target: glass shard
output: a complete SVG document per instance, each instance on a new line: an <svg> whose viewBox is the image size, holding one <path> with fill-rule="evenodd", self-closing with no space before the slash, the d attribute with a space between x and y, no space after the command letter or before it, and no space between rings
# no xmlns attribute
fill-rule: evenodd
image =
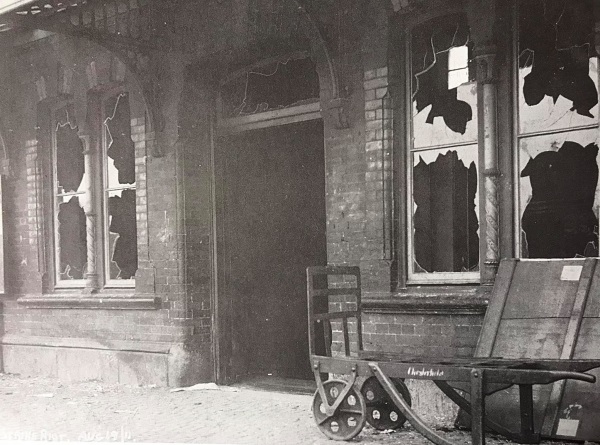
<svg viewBox="0 0 600 445"><path fill-rule="evenodd" d="M109 117L105 120L105 124L107 131L107 155L110 159L108 171L108 186L113 187L120 184L131 184L135 183L135 148L131 132L131 118L129 100L127 93L123 93L107 103L106 110Z"/></svg>
<svg viewBox="0 0 600 445"><path fill-rule="evenodd" d="M137 244L136 205L136 192L132 189L118 191L112 191L109 199L108 206L110 222L109 230L110 234L110 279L129 279L133 277L138 267Z"/></svg>
<svg viewBox="0 0 600 445"><path fill-rule="evenodd" d="M426 151L414 153L413 184L413 215L415 272L465 272L478 270L479 256L478 216L476 212L477 186L477 164L476 160L477 146L469 146L453 150L447 149Z"/></svg>
<svg viewBox="0 0 600 445"><path fill-rule="evenodd" d="M595 194L598 183L598 165L596 159L598 155L598 145L591 143L585 146L567 139L557 151L550 148L530 158L521 172L521 177L529 179L529 188L524 188L522 183L521 190L529 199L522 213L523 255L532 258L571 258L579 256L598 256L598 219L594 211Z"/></svg>
<svg viewBox="0 0 600 445"><path fill-rule="evenodd" d="M59 205L58 218L58 243L60 267L59 275L61 280L83 279L85 272L87 260L86 225L86 219L84 211L77 196L72 196L67 202L63 202Z"/></svg>
<svg viewBox="0 0 600 445"><path fill-rule="evenodd" d="M473 110L476 103L476 91L467 86L471 79L469 57L472 45L469 38L469 31L464 15L451 15L431 20L415 28L412 34L412 52L411 56L412 76L412 93L415 112L415 139L421 138L421 128L426 134L432 131L421 124L417 116L422 113L426 115L424 123L430 126L436 125L436 117L441 117L446 128L460 135L465 135L469 122L473 120L474 115ZM446 139L438 140L437 146L449 143ZM459 87L462 94L468 98L459 98ZM469 133L476 131L472 125ZM416 141L415 146L423 145Z"/></svg>
<svg viewBox="0 0 600 445"><path fill-rule="evenodd" d="M55 131L56 143L56 168L58 193L78 191L85 173L85 165L83 147L83 143L79 137L77 127L73 128L67 123L63 125L58 124Z"/></svg>

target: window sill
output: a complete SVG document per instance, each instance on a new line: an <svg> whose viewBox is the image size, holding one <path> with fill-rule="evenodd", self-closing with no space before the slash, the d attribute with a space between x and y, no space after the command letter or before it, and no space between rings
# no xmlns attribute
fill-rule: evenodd
<svg viewBox="0 0 600 445"><path fill-rule="evenodd" d="M156 310L162 307L161 299L157 297L151 298L144 298L136 297L131 294L116 295L113 293L105 295L97 294L94 296L84 296L80 294L74 294L62 293L58 294L35 296L25 296L17 299L18 304L27 308L36 309L93 309L116 310Z"/></svg>
<svg viewBox="0 0 600 445"><path fill-rule="evenodd" d="M492 288L484 289L480 286L470 287L421 287L404 289L398 292L384 293L363 293L362 307L364 312L381 313L450 315L484 315L487 309L489 294Z"/></svg>

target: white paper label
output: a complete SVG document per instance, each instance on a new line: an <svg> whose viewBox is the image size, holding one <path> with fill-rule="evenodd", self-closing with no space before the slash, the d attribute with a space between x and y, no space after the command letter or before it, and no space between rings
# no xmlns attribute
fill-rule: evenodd
<svg viewBox="0 0 600 445"><path fill-rule="evenodd" d="M559 419L559 420L556 432L557 435L562 436L574 437L576 436L579 423L579 420L571 419Z"/></svg>
<svg viewBox="0 0 600 445"><path fill-rule="evenodd" d="M570 265L572 266L563 266L562 273L560 279L560 280L565 281L579 281L583 266L574 266Z"/></svg>

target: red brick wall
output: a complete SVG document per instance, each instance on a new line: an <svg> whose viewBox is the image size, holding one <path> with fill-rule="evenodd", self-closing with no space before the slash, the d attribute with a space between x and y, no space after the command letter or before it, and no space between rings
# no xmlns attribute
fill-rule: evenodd
<svg viewBox="0 0 600 445"><path fill-rule="evenodd" d="M12 62L12 79L20 84L10 85L10 118L6 120L11 174L4 179L3 194L7 292L0 302L2 317L0 340L5 355L4 366L10 372L43 372L52 363L60 362L68 345L87 357L82 351L109 353L115 357L143 353L133 359L137 363L158 363L155 378L137 365L141 381L127 373L123 381L175 384L209 379L212 373L210 349L210 279L210 263L197 261L192 255L192 267L205 273L200 278L184 273L186 251L207 258L209 249L206 218L199 219L193 202L188 205L188 224L177 223L186 207L177 199L180 186L175 151L165 150L165 157L153 157L157 142L140 93L140 88L130 73L126 73L124 89L130 91L132 116L132 135L136 150L138 254L139 265L135 289L105 290L91 295L80 290L43 293L43 276L47 269L45 252L49 247L44 230L45 220L41 213L43 194L49 185L49 177L39 160L49 149L39 142L36 132L38 102L51 100L58 95L56 72L62 67L75 69L73 92L78 123L86 120L86 91L92 78L101 86L111 82L111 66L117 63L106 51L92 45L55 36L29 44L26 50L17 50ZM73 299L160 299L159 306L153 309L78 309L29 307L18 299L57 297ZM193 181L202 174L190 167L186 172ZM80 376L89 376L84 358ZM96 76L85 70L93 60ZM197 165L197 159L189 159L190 166ZM177 116L167 114L165 118L177 120ZM20 369L19 360L29 369ZM110 372L101 378L112 379ZM188 196L195 196L192 189Z"/></svg>

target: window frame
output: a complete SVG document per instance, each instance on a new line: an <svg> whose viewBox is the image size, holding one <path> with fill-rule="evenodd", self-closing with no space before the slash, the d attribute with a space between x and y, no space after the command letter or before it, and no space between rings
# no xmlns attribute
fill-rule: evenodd
<svg viewBox="0 0 600 445"><path fill-rule="evenodd" d="M57 188L58 184L57 141L57 137L56 133L59 125L57 117L57 113L63 110L67 110L67 116L69 108L73 106L73 101L60 101L53 104L50 110L50 152L51 174L50 180L51 184L50 198L51 206L51 233L50 246L52 270L52 276L51 281L55 289L78 289L85 288L87 280L86 278L89 271L86 258L85 268L82 279L66 280L60 279L60 262L59 233L58 208L59 204L58 200L59 194ZM86 235L86 256L89 249L88 239ZM78 124L73 127L70 121L66 125L70 125L72 129L79 128ZM90 186L83 193L91 194ZM83 154L86 149L84 141L82 139ZM87 232L87 213L85 216L86 230ZM76 196L78 193L74 193L70 196ZM90 196L90 202L92 202L92 197Z"/></svg>
<svg viewBox="0 0 600 445"><path fill-rule="evenodd" d="M401 118L402 123L394 122L394 133L402 135L398 141L400 161L396 168L398 178L394 182L394 189L400 196L395 198L395 204L399 210L396 217L395 239L403 240L396 252L398 263L398 287L418 285L469 285L481 283L482 263L481 239L482 235L481 224L482 214L481 199L483 191L482 182L482 169L479 110L473 110L473 114L477 119L477 137L467 142L453 143L422 147L414 147L413 103L412 94L412 85L413 79L411 55L412 30L416 27L436 18L454 14L462 14L468 20L467 10L459 7L451 7L413 17L404 17L396 25L400 31L400 44L392 46L400 53L398 73L401 80L398 91L393 95L400 97L401 113L393 113ZM466 272L442 272L420 273L414 271L415 255L414 250L414 229L413 220L414 216L413 185L413 154L423 150L459 148L476 144L477 172L477 194L475 198L475 211L478 219L479 251L478 267L476 271ZM477 97L480 91L479 84L475 79L472 83L477 90Z"/></svg>
<svg viewBox="0 0 600 445"><path fill-rule="evenodd" d="M89 184L86 191L89 195L89 212L92 217L91 221L86 210L86 232L90 221L94 226L91 231L96 234L93 244L96 269L90 277L89 261L82 279L72 280L59 280L60 261L58 247L57 175L56 144L57 113L61 110L75 105L73 98L56 100L47 105L48 117L44 126L48 131L46 140L49 147L46 157L50 174L48 180L50 187L44 193L49 204L47 213L50 223L44 231L47 235L46 245L49 249L44 256L48 262L48 272L45 287L47 291L70 291L87 289L93 291L104 290L133 290L136 286L136 274L128 279L109 279L107 267L110 263L110 250L108 240L109 229L108 204L105 198L107 191L107 163L106 156L107 144L105 120L106 119L105 106L110 99L125 94L131 101L131 92L121 86L88 91L87 109L89 134L79 134L84 150L86 173L89 173ZM138 194L138 169L135 157L135 186L119 188L119 190L134 188ZM89 260L91 242L87 239L86 251ZM136 198L136 226L139 225ZM139 243L136 237L136 244L139 256ZM78 128L81 124L76 122Z"/></svg>
<svg viewBox="0 0 600 445"><path fill-rule="evenodd" d="M596 129L599 133L598 138L600 140L600 111L593 124L583 125L576 125L572 127L559 128L531 131L521 131L519 91L521 85L519 81L519 64L518 60L520 39L519 30L519 2L515 0L512 3L512 13L510 17L512 24L510 36L510 59L509 66L512 106L513 113L512 126L512 173L513 191L512 195L513 215L513 221L511 231L513 238L514 257L518 258L527 259L523 254L522 229L521 188L521 155L520 142L525 139L540 136L583 131ZM599 101L600 97L600 56L596 56L597 69ZM600 110L600 102L597 108Z"/></svg>
<svg viewBox="0 0 600 445"><path fill-rule="evenodd" d="M135 167L135 181L133 186L115 187L109 187L108 172L108 165L109 165L107 152L109 147L107 138L108 130L106 123L109 117L105 112L108 101L115 97L117 97L113 114L121 98L125 97L130 101L130 92L119 88L102 95L100 102L100 123L101 127L99 133L100 142L99 145L99 154L100 162L98 176L100 180L99 188L97 194L102 209L99 220L101 231L102 248L99 257L101 266L97 268L101 287L106 288L135 288L135 273L130 279L110 279L110 255L111 251L110 244L110 219L108 205L108 197L111 191L135 190L137 198L138 189L137 185L138 181L137 168ZM136 247L139 252L139 246L136 239ZM129 125L131 125L131 114L129 120ZM136 227L137 225L137 211L136 213Z"/></svg>

